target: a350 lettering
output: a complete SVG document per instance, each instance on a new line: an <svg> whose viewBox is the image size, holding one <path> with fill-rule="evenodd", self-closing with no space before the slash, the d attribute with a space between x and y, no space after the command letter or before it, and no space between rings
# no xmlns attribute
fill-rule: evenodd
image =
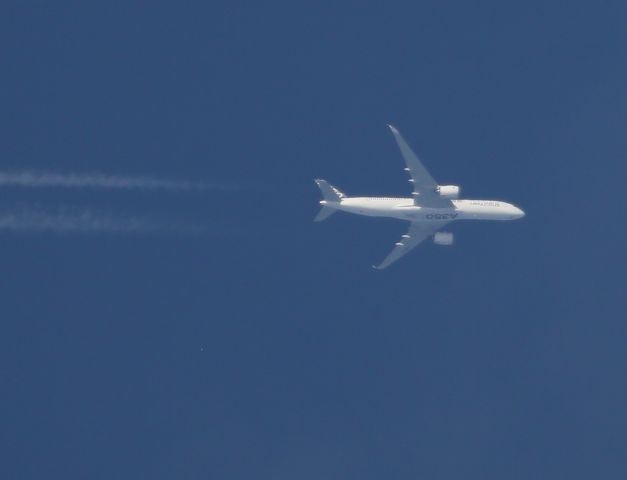
<svg viewBox="0 0 627 480"><path fill-rule="evenodd" d="M457 214L427 214L425 217L430 220L450 220L454 219L459 215Z"/></svg>

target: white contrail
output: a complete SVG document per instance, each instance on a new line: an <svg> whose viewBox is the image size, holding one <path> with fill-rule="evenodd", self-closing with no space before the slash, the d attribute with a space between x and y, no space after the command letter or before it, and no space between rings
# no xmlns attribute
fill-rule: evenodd
<svg viewBox="0 0 627 480"><path fill-rule="evenodd" d="M48 209L36 209L29 207L22 207L9 211L0 211L0 231L29 232L80 233L96 233L100 232L117 233L140 233L163 232L192 233L200 233L204 231L203 227L197 225L174 222L147 217L128 217L90 210L65 207L61 207L54 210Z"/></svg>
<svg viewBox="0 0 627 480"><path fill-rule="evenodd" d="M203 183L180 180L157 179L152 177L112 175L99 173L60 173L26 170L28 171L0 171L0 187L4 186L40 188L81 188L104 189L150 189L173 190L200 190L209 188L216 189L228 189L228 186L212 185Z"/></svg>

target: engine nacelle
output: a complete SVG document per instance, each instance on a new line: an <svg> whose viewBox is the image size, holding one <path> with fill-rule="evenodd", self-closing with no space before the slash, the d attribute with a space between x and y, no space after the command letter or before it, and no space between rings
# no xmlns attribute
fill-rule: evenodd
<svg viewBox="0 0 627 480"><path fill-rule="evenodd" d="M448 246L452 245L454 241L454 237L453 233L449 232L437 232L434 236L433 240L435 244L440 245L444 245Z"/></svg>
<svg viewBox="0 0 627 480"><path fill-rule="evenodd" d="M458 199L460 192L460 187L453 185L445 185L443 186L438 186L436 191L441 197L449 199Z"/></svg>

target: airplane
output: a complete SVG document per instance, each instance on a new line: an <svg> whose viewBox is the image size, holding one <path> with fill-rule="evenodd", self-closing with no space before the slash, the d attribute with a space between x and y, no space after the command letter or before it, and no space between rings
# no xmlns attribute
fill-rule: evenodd
<svg viewBox="0 0 627 480"><path fill-rule="evenodd" d="M394 126L388 125L403 156L413 189L410 197L349 197L324 180L315 179L324 199L319 202L323 207L313 221L321 221L338 211L374 217L389 217L410 222L408 232L402 236L388 256L378 265L372 265L376 269L385 269L432 235L435 244L449 246L453 244L454 238L451 232L440 231L443 227L451 222L459 220L515 220L525 216L524 211L512 204L494 200L481 200L459 199L460 187L455 185L438 185Z"/></svg>

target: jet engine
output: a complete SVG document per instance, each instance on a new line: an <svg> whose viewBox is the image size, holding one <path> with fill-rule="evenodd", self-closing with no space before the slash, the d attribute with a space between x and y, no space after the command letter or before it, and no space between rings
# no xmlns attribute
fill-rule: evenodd
<svg viewBox="0 0 627 480"><path fill-rule="evenodd" d="M445 185L443 186L438 186L436 190L440 197L451 199L458 199L460 192L460 187L453 185Z"/></svg>
<svg viewBox="0 0 627 480"><path fill-rule="evenodd" d="M437 232L434 236L433 240L435 244L440 245L444 245L448 246L452 245L454 241L454 237L453 233L447 232Z"/></svg>

